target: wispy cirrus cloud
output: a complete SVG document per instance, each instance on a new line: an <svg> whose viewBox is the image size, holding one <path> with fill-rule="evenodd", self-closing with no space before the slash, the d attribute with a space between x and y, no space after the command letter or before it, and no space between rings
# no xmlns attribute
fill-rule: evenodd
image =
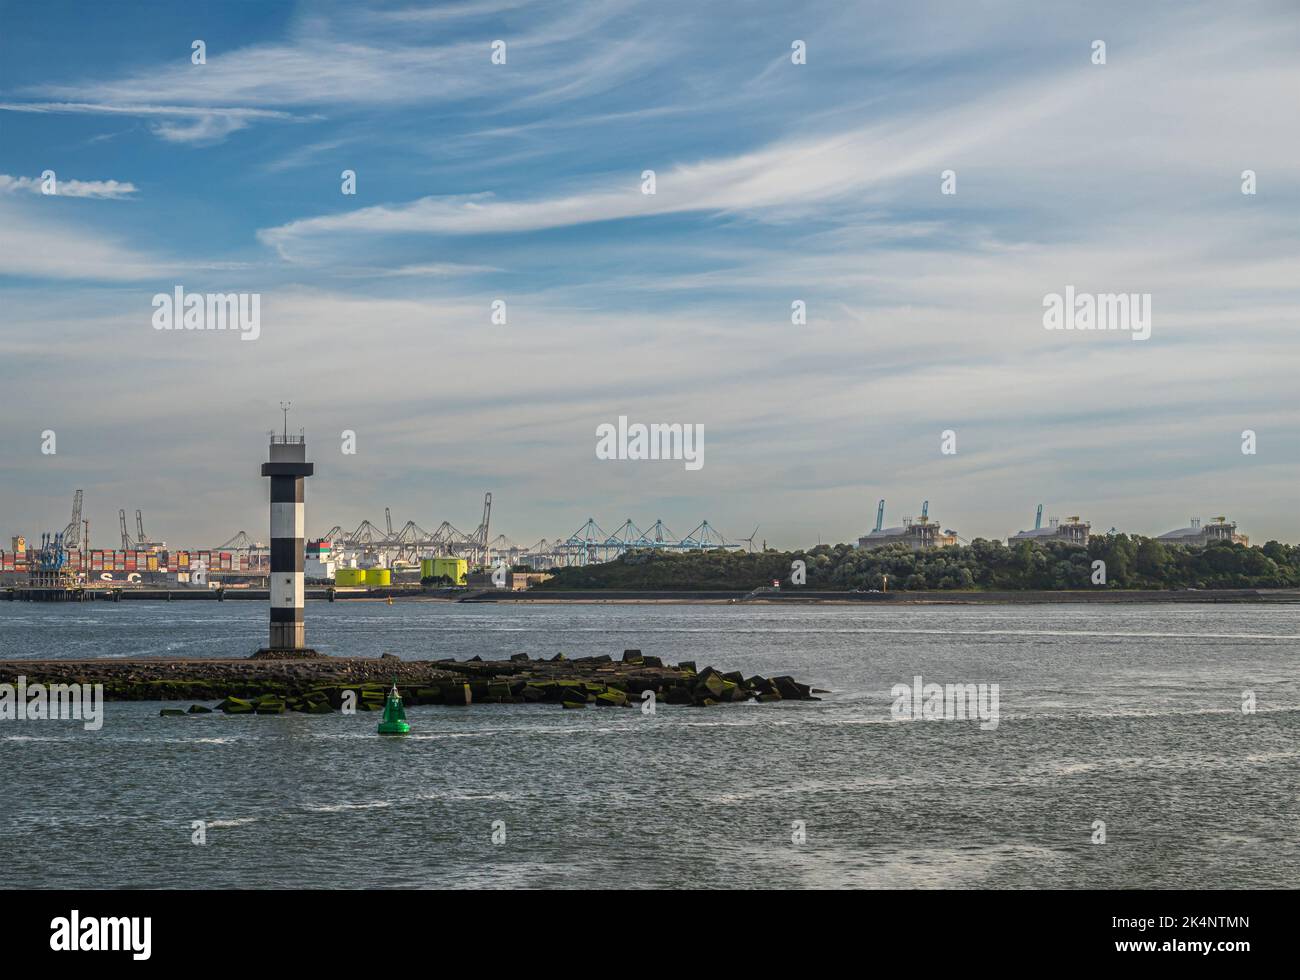
<svg viewBox="0 0 1300 980"><path fill-rule="evenodd" d="M351 139L338 138L297 146L290 151L262 165L261 172L268 174L278 174L315 165L333 151L357 141Z"/></svg>
<svg viewBox="0 0 1300 980"><path fill-rule="evenodd" d="M505 270L493 265L450 262L430 262L388 267L371 266L354 268L334 268L331 275L346 279L386 279L443 280L459 277L499 273Z"/></svg>
<svg viewBox="0 0 1300 980"><path fill-rule="evenodd" d="M870 205L889 215L905 182L923 178L934 187L944 167L979 174L983 201L1005 207L1002 216L1038 208L1050 197L1026 192L1030 183L1069 182L1076 194L1129 195L1164 160L1179 159L1181 169L1149 194L1177 215L1191 206L1205 206L1187 186L1197 181L1222 179L1223 143L1251 145L1262 129L1275 134L1268 144L1251 146L1250 162L1275 174L1296 173L1300 139L1283 124L1288 111L1275 93L1300 89L1300 71L1277 44L1265 44L1255 25L1175 36L1119 65L1089 71L1085 58L956 100L951 96L867 123L814 134L794 130L753 150L658 167L656 194L641 193L641 171L585 179L579 189L555 188L548 194L510 199L493 192L429 196L301 219L259 230L258 238L288 259L360 236L453 236L525 233L627 219L686 214L739 215L775 220L847 217ZM1068 217L1079 228L1093 220L1090 207ZM1143 139L1155 124L1161 128L1158 141ZM1236 93L1231 101L1215 94L1225 88Z"/></svg>
<svg viewBox="0 0 1300 980"><path fill-rule="evenodd" d="M504 71L490 63L490 39L448 41L436 35L440 22L506 13L522 6L515 2L471 3L433 9L415 7L384 11L336 11L337 17L304 18L289 41L251 44L225 51L209 49L205 65L193 65L186 59L132 71L116 78L32 86L28 91L46 101L0 103L0 110L23 112L103 113L165 117L151 126L156 136L171 142L215 143L255 122L312 119L273 107L328 108L400 107L427 104L453 104L504 93L522 102L530 99L567 100L627 80L657 61L674 45L668 29L594 44L577 43L635 5L627 0L594 0L577 10L534 14L508 34L510 49L529 66L526 71ZM158 105L158 93L166 93L167 105ZM412 40L422 31L431 33L428 39Z"/></svg>
<svg viewBox="0 0 1300 980"><path fill-rule="evenodd" d="M400 23L412 23L433 22L488 17L526 7L532 0L466 0L466 2L452 3L378 11L373 14L376 19Z"/></svg>
<svg viewBox="0 0 1300 980"><path fill-rule="evenodd" d="M35 201L21 201L18 195L0 193L0 279L7 277L38 280L122 283L163 281L182 274L215 272L247 274L250 264L226 259L184 259L135 246L126 236L90 227L85 223L51 217L43 205ZM60 182L60 197L65 193Z"/></svg>
<svg viewBox="0 0 1300 980"><path fill-rule="evenodd" d="M159 137L169 142L188 143L207 143L216 142L256 121L274 120L287 121L301 118L287 112L250 108L195 107L127 102L38 102L26 103L0 102L0 110L25 113L115 115L141 117L154 120L150 128Z"/></svg>
<svg viewBox="0 0 1300 980"><path fill-rule="evenodd" d="M167 266L156 256L143 253L124 242L117 236L107 235L65 222L51 221L6 203L7 197L0 197L0 276L61 280L78 279L112 281L142 280L166 272Z"/></svg>
<svg viewBox="0 0 1300 980"><path fill-rule="evenodd" d="M385 277L441 277L502 272L501 268L490 265L478 265L465 263L445 262L407 265L384 270L379 274Z"/></svg>
<svg viewBox="0 0 1300 980"><path fill-rule="evenodd" d="M951 161L974 146L990 142L1056 114L1081 99L1099 83L1085 76L1026 87L940 112L926 119L867 125L839 133L806 138L795 135L755 151L669 167L657 173L655 194L642 193L640 171L619 180L606 178L594 189L530 200L502 201L490 193L424 198L403 204L374 206L337 214L303 219L259 231L259 239L291 258L296 246L317 238L349 233L462 235L534 231L629 218L695 212L733 213L795 209L857 197L870 188ZM1016 106L991 118L985 110L994 103Z"/></svg>

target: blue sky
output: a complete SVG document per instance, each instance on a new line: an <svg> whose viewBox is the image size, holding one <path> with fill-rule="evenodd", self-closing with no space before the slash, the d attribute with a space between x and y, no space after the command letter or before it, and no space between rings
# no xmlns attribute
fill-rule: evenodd
<svg viewBox="0 0 1300 980"><path fill-rule="evenodd" d="M179 545L210 545L243 528L264 537L265 491L255 469L281 398L291 398L319 466L309 489L309 531L393 517L473 529L484 489L495 493L495 526L521 543L567 535L590 515L610 531L627 517L685 532L705 517L734 538L751 532L783 547L852 539L870 527L881 496L892 524L931 500L931 514L966 537L1002 536L1028 524L1035 508L1149 533L1228 513L1255 539L1299 539L1295 363L1300 197L1300 23L1292 3L1255 3L1247 16L1211 3L1089 4L1086 10L1026 3L555 3L471 0L446 4L130 3L0 5L0 376L8 397L0 444L0 510L10 534L63 526L72 489L85 487L92 526L113 541L116 509L143 508L150 532ZM180 283L189 291L262 293L262 338L154 331L150 298ZM1043 331L1042 298L1069 285L1096 292L1151 293L1152 339ZM595 427L618 418L703 424L706 466L596 460ZM341 430L357 432L357 456L339 453ZM62 193L40 194L43 171L56 171ZM356 196L339 193L343 169L357 172ZM944 429L957 431L957 455L939 453ZM1242 170L1257 172L1258 194L1241 194ZM495 299L507 301L508 324L489 323ZM940 194L940 173L957 172L957 194ZM791 301L807 303L808 324L790 323ZM1258 454L1240 453L1245 428L1257 432ZM57 455L40 454L45 429L57 432ZM640 193L643 170L656 171L657 194ZM192 40L206 42L207 64L191 64ZM792 41L806 42L807 64L791 64ZM506 64L490 62L495 39L506 41ZM1091 63L1095 39L1107 42L1106 64Z"/></svg>

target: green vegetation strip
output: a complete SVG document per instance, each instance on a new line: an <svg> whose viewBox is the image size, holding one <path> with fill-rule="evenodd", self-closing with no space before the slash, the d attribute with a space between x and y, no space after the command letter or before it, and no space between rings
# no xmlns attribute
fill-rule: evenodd
<svg viewBox="0 0 1300 980"><path fill-rule="evenodd" d="M747 591L770 586L776 580L789 589L793 561L806 563L805 589L834 591L884 589L892 591L958 590L1003 591L1069 590L1266 589L1300 587L1300 547L1272 540L1261 546L1216 541L1204 547L1172 545L1140 535L1094 535L1086 546L1057 542L1004 542L977 539L965 545L914 552L899 544L868 551L846 544L821 546L805 551L782 552L771 550L751 553L715 550L674 554L651 549L631 550L613 562L556 569L553 577L536 587L537 594L562 590L693 591ZM1105 562L1106 585L1093 583L1093 561Z"/></svg>

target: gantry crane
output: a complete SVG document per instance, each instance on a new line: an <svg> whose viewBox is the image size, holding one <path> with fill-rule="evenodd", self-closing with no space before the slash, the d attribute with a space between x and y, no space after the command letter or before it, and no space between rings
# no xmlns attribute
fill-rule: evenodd
<svg viewBox="0 0 1300 980"><path fill-rule="evenodd" d="M82 525L83 491L79 489L75 491L71 519L69 523L62 532L62 545L65 549L72 550L80 548L82 539Z"/></svg>

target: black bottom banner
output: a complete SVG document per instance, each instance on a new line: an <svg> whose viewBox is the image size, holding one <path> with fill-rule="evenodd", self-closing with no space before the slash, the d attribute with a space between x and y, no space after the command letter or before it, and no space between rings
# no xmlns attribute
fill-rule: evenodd
<svg viewBox="0 0 1300 980"><path fill-rule="evenodd" d="M872 966L966 962L960 951L1051 956L1073 965L1095 961L1210 965L1221 970L1263 951L1277 956L1290 945L1282 936L1295 895L1287 892L1173 891L1087 892L1074 891L748 892L577 892L303 891L173 892L39 891L7 893L4 939L9 956L70 958L77 967L108 962L129 968L194 966L207 953L257 951L258 966L335 966L339 956L369 945L376 966L390 948L404 962L409 945L453 938L468 957L489 948L508 956L510 944L544 936L557 952L607 942L613 929L626 939L628 927L645 928L647 940L661 928L682 936L706 926L714 937L747 937L734 951L806 957L866 945Z"/></svg>

